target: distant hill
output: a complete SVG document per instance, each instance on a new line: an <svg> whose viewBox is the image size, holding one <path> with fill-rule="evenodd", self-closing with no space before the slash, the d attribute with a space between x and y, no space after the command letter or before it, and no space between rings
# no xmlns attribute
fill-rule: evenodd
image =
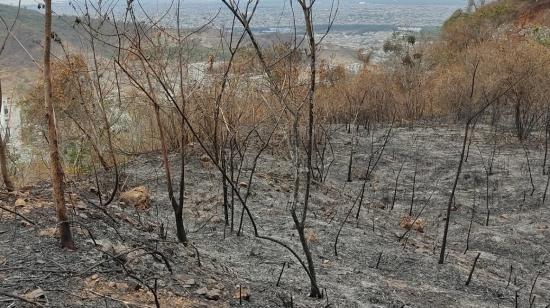
<svg viewBox="0 0 550 308"><path fill-rule="evenodd" d="M457 11L446 23L452 22L458 19L462 19L467 18L469 22L485 21L490 23L495 26L499 26L505 24L514 24L521 27L532 25L545 26L550 26L550 0L499 0L490 2L476 11L472 14L462 11Z"/></svg>
<svg viewBox="0 0 550 308"><path fill-rule="evenodd" d="M42 56L44 17L42 13L38 11L21 8L14 28L13 33L19 42L10 36L4 50L0 56L0 76L6 89L19 83L24 85L34 81L35 75L38 71L29 54L40 64L42 60ZM73 27L76 18L69 16L54 16L53 21L53 30L58 36L63 44L68 47L81 45L79 36L77 32ZM0 4L0 15L8 25L11 25L17 15L18 7ZM62 50L59 44L53 44L53 50L54 56L62 57ZM3 41L6 36L9 35L3 23L0 23L0 39Z"/></svg>
<svg viewBox="0 0 550 308"><path fill-rule="evenodd" d="M485 33L494 33L494 35L512 37L517 39L531 37L543 44L550 47L550 0L498 0L490 3L471 13L460 10L454 13L444 24L443 28L457 38L457 31L463 32L468 28L475 37L483 27Z"/></svg>

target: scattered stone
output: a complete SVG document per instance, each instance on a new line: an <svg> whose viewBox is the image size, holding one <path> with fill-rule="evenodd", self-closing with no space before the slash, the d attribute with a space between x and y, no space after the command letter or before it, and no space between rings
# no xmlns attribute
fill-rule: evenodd
<svg viewBox="0 0 550 308"><path fill-rule="evenodd" d="M39 288L25 294L24 297L29 300L32 301L34 301L40 299L45 298L45 294L43 290L40 288Z"/></svg>
<svg viewBox="0 0 550 308"><path fill-rule="evenodd" d="M99 278L98 274L93 274L91 277L92 280L97 280Z"/></svg>
<svg viewBox="0 0 550 308"><path fill-rule="evenodd" d="M98 247L99 245L100 250L106 253L112 254L114 252L114 248L112 243L110 240L106 239L100 239L102 240L97 240L95 241L97 245Z"/></svg>
<svg viewBox="0 0 550 308"><path fill-rule="evenodd" d="M150 194L148 189L144 186L139 186L127 191L122 193L120 197L120 201L124 202L125 205L132 206L142 210L148 209L150 206Z"/></svg>
<svg viewBox="0 0 550 308"><path fill-rule="evenodd" d="M210 162L210 157L206 154L202 154L200 158L201 162L208 163L206 162Z"/></svg>
<svg viewBox="0 0 550 308"><path fill-rule="evenodd" d="M88 209L88 208L87 204L82 201L78 201L75 205L74 207L77 209L81 210L85 210Z"/></svg>
<svg viewBox="0 0 550 308"><path fill-rule="evenodd" d="M122 292L126 292L130 290L129 285L126 283L115 283L115 285L116 289Z"/></svg>
<svg viewBox="0 0 550 308"><path fill-rule="evenodd" d="M201 295L202 296L207 294L208 290L206 287L202 287L202 288L197 289L194 293L198 295Z"/></svg>
<svg viewBox="0 0 550 308"><path fill-rule="evenodd" d="M216 215L215 216L214 215L210 221L212 224L219 224L223 222L224 221L220 216Z"/></svg>
<svg viewBox="0 0 550 308"><path fill-rule="evenodd" d="M253 247L251 250L249 255L254 257L258 257L261 256L261 248L259 247Z"/></svg>
<svg viewBox="0 0 550 308"><path fill-rule="evenodd" d="M186 276L182 274L180 275L178 275L176 279L182 284L184 288L190 288L198 284L197 283L194 278L186 278Z"/></svg>
<svg viewBox="0 0 550 308"><path fill-rule="evenodd" d="M206 294L205 293L205 298L209 300L217 301L218 300L221 298L221 290L217 289L211 289L213 290L208 290Z"/></svg>
<svg viewBox="0 0 550 308"><path fill-rule="evenodd" d="M183 287L186 288L191 288L196 285L197 285L194 279L190 279L188 280L183 282Z"/></svg>
<svg viewBox="0 0 550 308"><path fill-rule="evenodd" d="M212 162L209 156L205 154L203 154L200 158L200 162L202 167L206 169L207 168L209 168L213 166Z"/></svg>
<svg viewBox="0 0 550 308"><path fill-rule="evenodd" d="M119 255L124 253L130 250L130 249L128 246L118 243L114 244L113 244L112 248L115 255Z"/></svg>
<svg viewBox="0 0 550 308"><path fill-rule="evenodd" d="M384 203L379 201L374 201L369 204L370 209L371 208L376 209L385 209L386 207Z"/></svg>
<svg viewBox="0 0 550 308"><path fill-rule="evenodd" d="M22 198L18 198L15 202L15 206L18 207L23 207L27 204L26 203L25 199Z"/></svg>
<svg viewBox="0 0 550 308"><path fill-rule="evenodd" d="M416 219L415 221L415 217L410 216L406 216L402 217L400 223L401 228L403 228L409 230L411 229L421 233L424 233L425 225L424 221L421 219Z"/></svg>
<svg viewBox="0 0 550 308"><path fill-rule="evenodd" d="M40 236L57 237L58 237L58 228L54 227L50 227L52 228L47 228L40 231L39 234Z"/></svg>

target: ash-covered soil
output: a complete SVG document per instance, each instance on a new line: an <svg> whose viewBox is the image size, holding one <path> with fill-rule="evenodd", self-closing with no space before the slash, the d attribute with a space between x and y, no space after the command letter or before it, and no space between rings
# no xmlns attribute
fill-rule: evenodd
<svg viewBox="0 0 550 308"><path fill-rule="evenodd" d="M438 264L446 208L457 168L463 137L463 128L441 126L395 127L379 162L367 182L364 203L358 219L356 199L360 192L369 163L374 162L388 128L375 129L371 136L361 127L356 139L352 182L346 182L352 135L344 127L336 128L331 142L335 158L325 182L314 184L306 229L324 299L309 299L309 280L297 260L284 247L254 237L250 220L244 214L243 233L239 236L224 225L223 194L220 174L213 166L201 162L200 155L190 155L186 167L185 222L191 244L187 248L176 242L172 209L167 197L161 159L153 155L143 156L122 167L121 183L125 189L143 185L151 191L152 207L142 212L115 202L104 208L98 207L98 195L90 190L94 181L75 181L66 185L77 251L73 252L60 251L55 234L55 217L48 185L40 184L15 194L2 194L2 206L27 217L34 225L11 213L0 211L0 306L26 305L17 296L44 306L133 307L155 307L153 293L157 294L161 307L291 307L290 301L296 307L547 307L550 303L550 199L542 203L548 178L543 173L544 148L534 139L521 145L512 134L494 133L490 127L476 127L459 181L451 215L448 247L445 264ZM303 256L289 210L292 182L292 166L281 147L273 145L261 155L252 184L247 183L255 150L250 150L238 183L243 196L251 188L248 204L260 233L283 241ZM400 220L409 214L411 202L413 217L423 228L422 232L402 229ZM235 201L235 229L239 224L242 207ZM466 282L478 252L479 257L469 286ZM337 247L335 255L334 242L342 225ZM173 172L180 170L174 154ZM106 182L113 178L110 174L99 177ZM247 293L251 298L239 301L239 296ZM13 205L23 197L25 204ZM168 233L166 238L160 235L163 228ZM332 156L327 149L328 165Z"/></svg>

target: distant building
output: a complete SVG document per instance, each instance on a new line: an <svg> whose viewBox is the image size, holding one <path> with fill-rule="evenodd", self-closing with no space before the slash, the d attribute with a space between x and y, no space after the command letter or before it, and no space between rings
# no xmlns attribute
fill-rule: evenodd
<svg viewBox="0 0 550 308"><path fill-rule="evenodd" d="M363 63L350 63L352 64L347 64L345 67L346 71L347 71L353 74L357 74L361 72L365 66L365 64Z"/></svg>
<svg viewBox="0 0 550 308"><path fill-rule="evenodd" d="M2 103L0 113L0 132L2 135L2 137L7 139L8 143L15 147L19 147L21 144L21 115L20 108L17 103L15 99L8 97L2 97Z"/></svg>

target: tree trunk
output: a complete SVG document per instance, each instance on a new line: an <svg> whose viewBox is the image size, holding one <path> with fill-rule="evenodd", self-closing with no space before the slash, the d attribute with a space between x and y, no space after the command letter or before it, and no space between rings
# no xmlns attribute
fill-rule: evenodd
<svg viewBox="0 0 550 308"><path fill-rule="evenodd" d="M226 226L229 226L230 222L229 221L229 207L228 190L228 186L226 178L227 174L227 160L225 152L225 149L222 149L221 154L221 160L223 172L225 176L222 174L223 197L224 217Z"/></svg>
<svg viewBox="0 0 550 308"><path fill-rule="evenodd" d="M154 106L155 119L156 118L159 131L159 136L161 143L161 150L162 158L165 169L166 182L169 198L175 214L175 218L177 233L178 240L186 246L188 242L185 230L183 223L183 205L178 203L175 198L172 184L172 180L170 166L170 162L168 156L168 151L167 147L164 133L164 129L160 115L160 107L155 101ZM155 90L154 89L149 82L151 92Z"/></svg>
<svg viewBox="0 0 550 308"><path fill-rule="evenodd" d="M61 242L61 247L71 250L75 250L75 246L73 241L69 222L66 210L64 195L64 176L59 149L57 132L52 97L51 70L50 56L51 44L52 13L51 4L51 0L45 0L45 16L44 39L44 91L45 115L48 127L48 143L51 167L51 173L53 188L53 197L56 208L58 222L58 226Z"/></svg>
<svg viewBox="0 0 550 308"><path fill-rule="evenodd" d="M10 192L14 190L14 186L9 176L8 170L7 159L7 145L6 147L7 140L4 140L2 135L0 133L0 170L2 177L3 180L7 190ZM1 80L0 83L0 113L2 109L2 100L3 98L2 93ZM6 129L8 129L7 126Z"/></svg>
<svg viewBox="0 0 550 308"><path fill-rule="evenodd" d="M300 241L306 258L308 270L308 274L310 281L310 297L321 298L322 294L317 284L314 264L313 259L310 248L305 235L305 225L299 222L297 215L296 217L296 212L292 212L293 218L296 225Z"/></svg>
<svg viewBox="0 0 550 308"><path fill-rule="evenodd" d="M146 75L147 83L151 96L151 100L153 105L153 109L158 129L159 129L159 138L161 145L161 155L164 166L168 196L175 214L175 220L178 240L186 246L188 245L186 233L183 222L183 203L178 203L175 197L173 188L169 157L168 156L168 149L166 141L163 123L160 114L160 109L152 82L148 75ZM144 71L146 71L143 59L141 59ZM180 200L182 200L184 196L180 195Z"/></svg>
<svg viewBox="0 0 550 308"><path fill-rule="evenodd" d="M443 265L445 258L445 254L447 243L448 231L449 229L452 204L454 199L457 186L462 170L465 155L468 136L471 120L474 118L470 118L467 123L465 127L464 136L460 158L459 164L458 165L456 174L451 193L447 204L445 225L444 230L441 249L440 251L440 255L438 263Z"/></svg>
<svg viewBox="0 0 550 308"><path fill-rule="evenodd" d="M521 105L520 101L518 100L515 105L515 118L516 132L517 136L520 141L524 140L525 136L525 128L523 124L522 118L522 114Z"/></svg>
<svg viewBox="0 0 550 308"><path fill-rule="evenodd" d="M306 256L309 272L311 288L310 297L321 298L322 294L318 288L313 260L310 249L308 245L307 240L304 235L305 222L307 215L309 203L312 177L312 161L314 133L313 129L314 125L314 102L316 87L316 50L317 46L315 41L311 3L307 6L304 1L302 5L304 13L304 17L306 24L306 31L309 39L310 59L310 85L308 101L308 140L306 152L307 156L307 166L306 183L304 201L304 205L298 231L299 231L302 247Z"/></svg>
<svg viewBox="0 0 550 308"><path fill-rule="evenodd" d="M177 237L180 242L185 244L186 246L188 241L187 239L186 232L184 227L183 214L183 209L182 207L178 207L178 208L174 210L175 216Z"/></svg>

